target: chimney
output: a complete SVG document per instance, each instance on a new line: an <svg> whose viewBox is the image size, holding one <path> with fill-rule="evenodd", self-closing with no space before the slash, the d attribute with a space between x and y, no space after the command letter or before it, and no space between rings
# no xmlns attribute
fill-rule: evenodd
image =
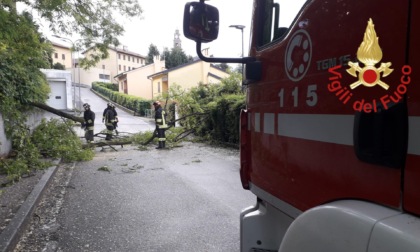
<svg viewBox="0 0 420 252"><path fill-rule="evenodd" d="M160 55L155 55L153 61L155 63L159 61L160 61Z"/></svg>
<svg viewBox="0 0 420 252"><path fill-rule="evenodd" d="M123 46L123 51L127 51L128 47L127 46Z"/></svg>
<svg viewBox="0 0 420 252"><path fill-rule="evenodd" d="M202 52L204 56L208 56L209 54L209 48L204 48L206 49L202 49Z"/></svg>

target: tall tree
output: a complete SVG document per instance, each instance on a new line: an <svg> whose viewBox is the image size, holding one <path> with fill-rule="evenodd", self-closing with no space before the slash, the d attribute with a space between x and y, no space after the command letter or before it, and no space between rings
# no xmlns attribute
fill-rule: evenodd
<svg viewBox="0 0 420 252"><path fill-rule="evenodd" d="M155 56L159 56L159 54L160 54L158 49L157 48L154 44L150 44L149 49L149 50L146 60L146 64L150 64L154 62L154 58Z"/></svg>
<svg viewBox="0 0 420 252"><path fill-rule="evenodd" d="M74 46L79 49L80 47L97 49L92 58L80 62L85 66L91 66L101 59L108 56L108 47L112 45L116 46L120 43L117 38L124 32L123 26L117 23L114 17L118 13L124 17L141 16L142 10L136 0L79 0L75 1L67 0L0 0L0 112L4 118L5 130L8 137L12 138L12 147L18 153L17 157L26 158L29 165L33 158L27 150L33 147L30 138L30 133L25 124L26 120L25 110L31 108L30 104L43 103L47 100L50 89L45 77L39 68L51 68L50 56L53 51L52 46L39 32L39 26L29 12L17 12L16 3L21 3L26 5L30 11L40 15L36 20L49 21L49 28L53 33L69 37L78 35L82 38Z"/></svg>
<svg viewBox="0 0 420 252"><path fill-rule="evenodd" d="M0 9L0 44L0 111L4 111L8 104L13 104L12 108L18 103L25 103L29 100L42 102L46 100L49 90L46 80L39 68L50 68L49 56L52 52L52 48L49 44L45 43L45 39L37 31L38 27L34 23L30 14L26 13L19 15L16 12Z"/></svg>
<svg viewBox="0 0 420 252"><path fill-rule="evenodd" d="M189 59L185 53L182 49L183 48L175 47L174 48L173 47L169 53L169 51L166 47L163 53L163 55L165 59L166 68L168 69L173 68L186 63L189 62Z"/></svg>

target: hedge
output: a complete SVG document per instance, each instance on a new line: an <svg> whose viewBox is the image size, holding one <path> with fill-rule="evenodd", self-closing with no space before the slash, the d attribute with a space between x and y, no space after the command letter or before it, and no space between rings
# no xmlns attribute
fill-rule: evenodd
<svg viewBox="0 0 420 252"><path fill-rule="evenodd" d="M92 85L92 89L106 97L113 102L136 112L141 116L146 116L146 109L151 109L151 105L152 101L135 96L124 94L117 91L111 90L114 88L110 88L111 85L116 86L113 84L98 82L93 82Z"/></svg>

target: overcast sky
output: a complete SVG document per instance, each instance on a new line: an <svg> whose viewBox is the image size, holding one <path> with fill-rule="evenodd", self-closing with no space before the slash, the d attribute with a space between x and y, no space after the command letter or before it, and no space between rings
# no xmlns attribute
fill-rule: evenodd
<svg viewBox="0 0 420 252"><path fill-rule="evenodd" d="M173 46L173 40L176 29L179 30L183 50L187 55L196 56L195 42L188 39L184 36L182 27L183 21L183 14L185 3L190 2L195 0L138 0L143 10L142 18L138 18L129 20L119 20L123 23L125 30L125 35L119 38L122 45L127 46L129 51L135 52L145 56L147 55L150 44L155 44L161 54L165 47L171 49ZM244 25L245 27L243 34L244 44L244 54L247 55L249 46L250 28L253 4L253 0L211 0L205 2L218 8L220 21L219 26L219 34L218 39L212 42L202 44L202 49L206 48L210 48L210 54L216 57L240 57L242 49L242 37L241 30L228 27L231 25ZM280 0L281 6L281 16L280 21L284 21L291 22L295 16L305 0ZM64 43L49 35L48 31L44 31L50 40L62 43Z"/></svg>
<svg viewBox="0 0 420 252"><path fill-rule="evenodd" d="M157 46L158 50L162 52L164 47L172 48L175 30L179 30L183 50L188 55L196 56L195 43L183 36L183 14L185 3L192 1L183 0L138 0L144 11L142 20L132 20L125 23L126 34L121 39L122 44L126 45L129 49L140 53L146 55L150 44L152 43ZM244 30L244 47L248 49L248 40L250 31L250 27L252 6L252 0L212 0L205 2L219 8L220 26L218 39L214 42L203 44L202 48L210 47L210 52L217 56L225 55L238 57L241 53L241 31L228 26L238 24L247 26Z"/></svg>

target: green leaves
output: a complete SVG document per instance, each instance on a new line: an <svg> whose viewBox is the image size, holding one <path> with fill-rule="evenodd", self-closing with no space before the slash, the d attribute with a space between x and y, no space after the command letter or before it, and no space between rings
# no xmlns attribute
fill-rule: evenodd
<svg viewBox="0 0 420 252"><path fill-rule="evenodd" d="M170 52L166 47L163 52L161 58L164 58L165 60L165 64L167 69L170 69L189 62L189 59L185 53L182 49L183 48L173 47Z"/></svg>
<svg viewBox="0 0 420 252"><path fill-rule="evenodd" d="M52 119L47 122L44 118L41 123L34 131L32 135L31 140L36 147L43 156L53 158L62 158L64 162L79 161L84 161L92 159L94 154L90 149L82 149L82 143L78 137L72 130L72 122L70 121L62 122L57 119Z"/></svg>
<svg viewBox="0 0 420 252"><path fill-rule="evenodd" d="M49 27L52 33L62 35L65 37L74 37L75 34L79 35L81 39L77 46L78 48L82 47L92 49L92 55L83 59L81 63L83 67L88 68L107 56L107 48L111 46L118 46L119 42L118 38L124 34L124 26L116 21L117 16L128 18L140 17L143 11L137 0L77 0L73 1L63 0L36 0L31 2L27 2L28 7L36 11L40 15L43 20L49 22Z"/></svg>
<svg viewBox="0 0 420 252"><path fill-rule="evenodd" d="M203 117L188 117L181 122L182 126L187 129L194 129L197 135L207 140L218 142L237 144L239 143L239 119L241 109L245 108L245 96L241 89L241 75L238 73L232 73L228 78L222 79L221 84L205 85L200 85L191 89L189 92L183 91L180 86L174 85L170 88L169 97L177 102L178 106L179 117L183 117L195 113L209 112L209 116Z"/></svg>

